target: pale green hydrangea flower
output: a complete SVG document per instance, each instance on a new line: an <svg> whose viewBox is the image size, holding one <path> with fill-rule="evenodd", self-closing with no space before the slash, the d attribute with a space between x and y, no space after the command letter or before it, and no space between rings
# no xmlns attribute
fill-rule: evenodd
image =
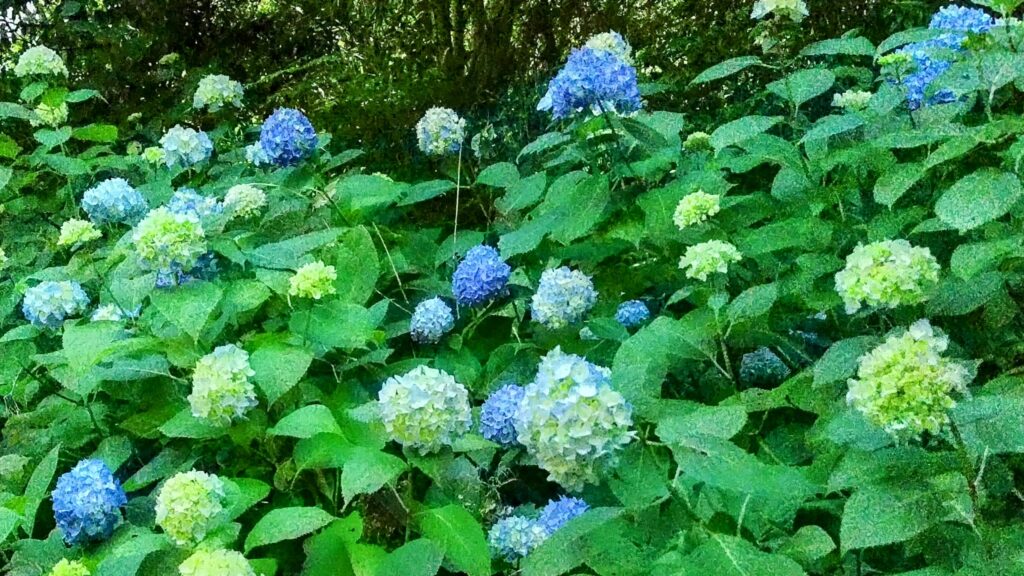
<svg viewBox="0 0 1024 576"><path fill-rule="evenodd" d="M849 90L840 94L835 94L833 98L832 106L846 110L859 111L863 110L868 106L869 102L873 95L871 92L855 90Z"/></svg>
<svg viewBox="0 0 1024 576"><path fill-rule="evenodd" d="M222 107L231 106L238 108L242 107L243 89L241 84L225 75L208 75L201 79L193 98L193 108L198 109L206 108L211 112L218 112Z"/></svg>
<svg viewBox="0 0 1024 576"><path fill-rule="evenodd" d="M157 524L178 546L188 546L201 542L209 531L215 527L223 510L222 503L225 495L223 482L215 475L193 470L188 472L178 473L167 480L158 494L155 507Z"/></svg>
<svg viewBox="0 0 1024 576"><path fill-rule="evenodd" d="M267 199L266 194L259 188L250 184L240 184L230 187L226 194L223 203L225 208L232 218L246 218L258 214L261 209L266 205Z"/></svg>
<svg viewBox="0 0 1024 576"><path fill-rule="evenodd" d="M63 559L55 565L49 575L50 576L90 576L90 571L80 561Z"/></svg>
<svg viewBox="0 0 1024 576"><path fill-rule="evenodd" d="M320 299L324 296L335 294L336 290L333 284L337 277L334 266L325 265L321 260L301 266L290 279L289 295L304 298Z"/></svg>
<svg viewBox="0 0 1024 576"><path fill-rule="evenodd" d="M420 366L403 375L389 378L382 387L378 397L382 420L390 437L404 446L417 449L421 454L428 454L440 450L443 446L450 445L470 428L472 420L467 389L446 372L425 366Z"/></svg>
<svg viewBox="0 0 1024 576"><path fill-rule="evenodd" d="M0 247L0 271L6 268L9 262L9 259L4 249Z"/></svg>
<svg viewBox="0 0 1024 576"><path fill-rule="evenodd" d="M41 102L34 110L35 116L29 119L32 126L41 126L57 127L66 122L69 114L69 110L65 102L57 106L52 106Z"/></svg>
<svg viewBox="0 0 1024 576"><path fill-rule="evenodd" d="M847 402L866 416L868 420L900 439L917 438L924 432L939 433L949 422L948 413L956 404L952 394L965 394L971 375L965 366L942 357L948 345L948 337L933 328L927 319L916 321L905 333L888 337L884 343L860 358L857 378L848 380Z"/></svg>
<svg viewBox="0 0 1024 576"><path fill-rule="evenodd" d="M692 152L712 149L710 135L705 132L699 131L688 135L683 144L684 149Z"/></svg>
<svg viewBox="0 0 1024 576"><path fill-rule="evenodd" d="M688 247L679 264L680 268L686 270L686 277L706 281L709 275L716 273L727 273L729 265L741 260L742 256L735 246L727 242L716 240L712 240Z"/></svg>
<svg viewBox="0 0 1024 576"><path fill-rule="evenodd" d="M217 550L198 550L183 562L179 567L180 576L257 576L246 558L237 551L219 549Z"/></svg>
<svg viewBox="0 0 1024 576"><path fill-rule="evenodd" d="M188 398L193 416L221 426L227 426L234 419L243 417L246 412L257 404L254 387L250 379L256 373L250 366L248 352L230 343L219 347L199 360L194 370L192 391Z"/></svg>
<svg viewBox="0 0 1024 576"><path fill-rule="evenodd" d="M58 246L69 246L76 247L100 238L102 234L91 221L76 219L70 219L62 224L58 241Z"/></svg>
<svg viewBox="0 0 1024 576"><path fill-rule="evenodd" d="M681 230L704 221L720 212L720 197L700 190L686 196L680 200L675 211L673 219L677 227Z"/></svg>
<svg viewBox="0 0 1024 576"><path fill-rule="evenodd" d="M878 64L883 67L894 66L908 65L912 63L912 57L909 53L902 51L897 51L881 56L878 60Z"/></svg>
<svg viewBox="0 0 1024 576"><path fill-rule="evenodd" d="M33 75L57 75L67 77L68 71L61 57L53 50L45 46L40 45L30 48L21 54L14 70L16 77L23 77Z"/></svg>
<svg viewBox="0 0 1024 576"><path fill-rule="evenodd" d="M886 240L864 245L858 245L847 258L845 269L835 275L836 290L844 301L847 314L853 314L863 306L887 308L920 303L927 299L926 290L938 282L940 266L927 247L914 247L905 240Z"/></svg>
<svg viewBox="0 0 1024 576"><path fill-rule="evenodd" d="M597 34L589 38L585 45L585 47L610 53L618 57L624 62L630 65L634 64L632 57L632 47L620 34L614 31Z"/></svg>
<svg viewBox="0 0 1024 576"><path fill-rule="evenodd" d="M140 262L143 267L152 270L173 270L190 271L195 264L197 259L207 252L204 230L196 217L188 214L174 214L164 206L150 211L147 215L136 227L133 233L133 239Z"/></svg>
<svg viewBox="0 0 1024 576"><path fill-rule="evenodd" d="M781 17L786 17L795 22L799 22L809 15L809 12L805 0L757 0L754 5L751 17L753 19L759 19L763 18L769 14L774 14Z"/></svg>
<svg viewBox="0 0 1024 576"><path fill-rule="evenodd" d="M165 154L161 146L152 146L144 149L141 154L141 158L148 163L156 165L160 165L164 163L165 159Z"/></svg>

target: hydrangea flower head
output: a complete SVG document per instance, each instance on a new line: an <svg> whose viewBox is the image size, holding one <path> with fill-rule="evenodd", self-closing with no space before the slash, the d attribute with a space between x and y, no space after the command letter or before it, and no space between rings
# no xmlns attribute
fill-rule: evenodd
<svg viewBox="0 0 1024 576"><path fill-rule="evenodd" d="M772 350L766 347L761 347L754 351L743 355L740 366L740 380L747 385L772 385L777 384L789 376L791 370Z"/></svg>
<svg viewBox="0 0 1024 576"><path fill-rule="evenodd" d="M413 313L410 324L410 334L413 341L423 344L435 344L454 327L454 319L451 308L440 298L436 297L425 301L417 305Z"/></svg>
<svg viewBox="0 0 1024 576"><path fill-rule="evenodd" d="M555 119L567 118L588 109L595 114L606 113L629 113L637 111L643 107L638 85L637 74L635 68L611 52L585 47L573 52L565 65L550 83L547 92L538 105L538 110L551 111Z"/></svg>
<svg viewBox="0 0 1024 576"><path fill-rule="evenodd" d="M208 75L200 80L193 98L193 106L196 110L205 108L212 112L218 112L222 107L231 106L238 108L242 107L243 89L241 84L225 75Z"/></svg>
<svg viewBox="0 0 1024 576"><path fill-rule="evenodd" d="M259 188L250 184L241 184L230 187L227 192L223 202L223 206L228 212L232 218L247 218L258 214L263 207L267 204L267 198L265 193Z"/></svg>
<svg viewBox="0 0 1024 576"><path fill-rule="evenodd" d="M122 518L120 508L127 503L127 498L123 489L108 467L100 460L87 459L81 461L73 468L59 478L52 494L53 507L56 524L67 544L75 544L108 539Z"/></svg>
<svg viewBox="0 0 1024 576"><path fill-rule="evenodd" d="M453 293L458 304L465 306L479 306L497 298L504 293L512 268L502 260L497 250L487 245L479 245L470 249L457 267L453 275L452 284Z"/></svg>
<svg viewBox="0 0 1024 576"><path fill-rule="evenodd" d="M223 482L215 475L193 470L188 472L178 473L167 480L157 496L155 509L157 525L179 546L193 545L203 540L208 532L216 525L223 510L222 503L225 495Z"/></svg>
<svg viewBox="0 0 1024 576"><path fill-rule="evenodd" d="M595 365L576 355L565 354L557 347L542 359L535 380L527 386L517 411L515 425L519 441L549 475L549 479L570 490L580 490L586 483L595 481L599 471L616 463L618 451L632 440L632 409L621 395L610 386L610 370Z"/></svg>
<svg viewBox="0 0 1024 576"><path fill-rule="evenodd" d="M927 247L914 247L905 240L886 240L864 245L858 245L846 259L846 267L835 275L836 290L843 299L848 314L853 314L863 306L886 308L916 304L927 300L926 290L938 282L940 266Z"/></svg>
<svg viewBox="0 0 1024 576"><path fill-rule="evenodd" d="M189 128L176 125L165 133L160 142L164 156L164 162L167 167L179 166L184 168L188 168L209 158L214 150L212 142L206 133Z"/></svg>
<svg viewBox="0 0 1024 576"><path fill-rule="evenodd" d="M252 165L257 167L271 164L271 159L260 143L256 142L245 147L245 157L247 162Z"/></svg>
<svg viewBox="0 0 1024 576"><path fill-rule="evenodd" d="M769 14L774 14L778 16L790 18L793 22L799 22L809 15L809 12L805 0L757 0L754 5L751 17L753 19L759 19L763 18Z"/></svg>
<svg viewBox="0 0 1024 576"><path fill-rule="evenodd" d="M333 283L337 278L335 266L325 265L321 260L302 265L290 279L289 295L317 300L326 295L331 295L337 293Z"/></svg>
<svg viewBox="0 0 1024 576"><path fill-rule="evenodd" d="M78 219L70 219L62 224L59 237L57 242L58 246L66 246L77 247L96 239L102 237L102 233L98 230L92 222Z"/></svg>
<svg viewBox="0 0 1024 576"><path fill-rule="evenodd" d="M49 574L49 576L90 576L90 573L86 566L79 561L63 559L55 565Z"/></svg>
<svg viewBox="0 0 1024 576"><path fill-rule="evenodd" d="M84 193L81 204L91 221L97 224L120 223L135 224L148 212L148 204L143 196L125 180L121 178L111 178L101 182Z"/></svg>
<svg viewBox="0 0 1024 576"><path fill-rule="evenodd" d="M572 270L567 267L545 270L542 274L538 288L532 299L531 309L533 320L551 329L560 329L581 321L596 303L598 294L594 289L590 277L577 270Z"/></svg>
<svg viewBox="0 0 1024 576"><path fill-rule="evenodd" d="M705 282L712 273L727 273L729 265L741 260L742 256L735 246L727 242L716 240L712 240L688 247L678 266L686 271L686 276Z"/></svg>
<svg viewBox="0 0 1024 576"><path fill-rule="evenodd" d="M155 165L164 164L165 156L163 149L158 146L152 146L144 149L141 154L141 158L147 163Z"/></svg>
<svg viewBox="0 0 1024 576"><path fill-rule="evenodd" d="M82 314L91 302L79 283L72 281L44 281L26 291L23 299L22 310L25 317L32 325L40 328L59 329L66 318Z"/></svg>
<svg viewBox="0 0 1024 576"><path fill-rule="evenodd" d="M859 362L857 378L849 380L848 403L863 414L869 420L899 439L917 438L924 432L939 433L949 422L948 411L955 406L954 393L965 393L970 375L965 367L941 356L948 346L948 337L935 330L926 319L915 322L905 333L888 337L885 342L862 357Z"/></svg>
<svg viewBox="0 0 1024 576"><path fill-rule="evenodd" d="M47 126L55 128L66 122L69 115L69 110L65 102L55 106L44 103L40 103L34 110L34 117L30 118L30 124L33 126Z"/></svg>
<svg viewBox="0 0 1024 576"><path fill-rule="evenodd" d="M133 233L133 240L140 263L145 269L161 271L189 271L195 266L198 258L207 252L204 230L195 215L175 214L164 206L151 211L136 227Z"/></svg>
<svg viewBox="0 0 1024 576"><path fill-rule="evenodd" d="M230 344L218 347L211 353L203 357L197 362L192 379L192 391L188 398L193 416L221 426L228 426L233 419L242 418L247 411L258 404L255 394L255 390L250 378L256 374L250 365L248 352L234 345Z"/></svg>
<svg viewBox="0 0 1024 576"><path fill-rule="evenodd" d="M417 122L416 129L417 142L421 151L432 156L441 156L460 152L466 136L465 128L466 124L465 120L459 117L457 113L448 108L434 107L427 110L423 117Z"/></svg>
<svg viewBox="0 0 1024 576"><path fill-rule="evenodd" d="M629 65L633 65L632 52L632 48L622 35L614 31L602 33L594 35L587 40L585 47L595 50L607 52L616 56Z"/></svg>
<svg viewBox="0 0 1024 576"><path fill-rule="evenodd" d="M929 40L934 44L949 48L960 49L968 34L984 34L990 31L996 24L996 19L983 10L976 8L969 8L953 4L942 8L932 16L928 29L946 32L938 38Z"/></svg>
<svg viewBox="0 0 1024 576"><path fill-rule="evenodd" d="M517 434L515 428L515 415L526 390L522 386L508 384L491 394L483 404L480 411L480 429L482 436L488 440L505 446L509 446L517 442Z"/></svg>
<svg viewBox="0 0 1024 576"><path fill-rule="evenodd" d="M471 427L471 412L467 389L446 372L425 366L420 366L403 375L389 378L380 390L378 398L383 422L390 437L404 446L417 449L421 454L428 454L440 450L443 446L450 445Z"/></svg>
<svg viewBox="0 0 1024 576"><path fill-rule="evenodd" d="M108 303L100 306L96 309L90 317L90 321L95 322L102 321L121 322L128 318L136 318L141 311L141 307L131 312L123 310L115 304Z"/></svg>
<svg viewBox="0 0 1024 576"><path fill-rule="evenodd" d="M547 539L548 533L536 522L522 516L514 515L499 519L490 529L488 535L489 544L495 555L503 558L509 562L513 563L526 556Z"/></svg>
<svg viewBox="0 0 1024 576"><path fill-rule="evenodd" d="M17 77L22 77L34 75L43 75L68 76L68 71L61 57L53 50L43 45L39 45L30 48L21 54L15 67L14 72Z"/></svg>
<svg viewBox="0 0 1024 576"><path fill-rule="evenodd" d="M583 499L567 496L562 496L556 500L550 500L546 506L542 510L537 522L549 535L554 533L566 524L571 520L581 515L589 509L588 505Z"/></svg>
<svg viewBox="0 0 1024 576"><path fill-rule="evenodd" d="M683 146L685 150L692 152L707 150L711 150L712 146L709 133L698 131L689 134L683 143Z"/></svg>
<svg viewBox="0 0 1024 576"><path fill-rule="evenodd" d="M318 140L316 131L306 116L296 109L280 108L267 118L262 126L259 143L270 162L278 166L293 166L312 155L317 148Z"/></svg>
<svg viewBox="0 0 1024 576"><path fill-rule="evenodd" d="M868 106L869 102L873 95L871 92L856 90L849 90L834 95L832 105L833 107L840 108L851 111L859 111L863 110Z"/></svg>
<svg viewBox="0 0 1024 576"><path fill-rule="evenodd" d="M240 552L229 550L217 549L215 550L198 550L180 564L178 569L181 576L257 576L246 558Z"/></svg>
<svg viewBox="0 0 1024 576"><path fill-rule="evenodd" d="M639 300L629 300L620 304L616 312L615 317L617 322L626 328L634 328L640 326L645 323L650 319L650 311L645 303Z"/></svg>
<svg viewBox="0 0 1024 576"><path fill-rule="evenodd" d="M212 216L218 215L223 213L223 207L216 198L201 195L196 190L189 188L181 188L175 192L166 205L170 212L177 215L193 216L201 221Z"/></svg>
<svg viewBox="0 0 1024 576"><path fill-rule="evenodd" d="M720 212L720 197L700 190L682 197L675 210L673 220L680 230L703 222Z"/></svg>

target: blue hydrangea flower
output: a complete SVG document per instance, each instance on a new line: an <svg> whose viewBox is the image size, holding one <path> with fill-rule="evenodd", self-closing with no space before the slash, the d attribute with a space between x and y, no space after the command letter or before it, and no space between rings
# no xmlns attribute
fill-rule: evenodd
<svg viewBox="0 0 1024 576"><path fill-rule="evenodd" d="M517 436L515 426L515 415L526 390L521 386L510 384L497 390L483 403L480 413L480 430L484 438L505 446L509 446L517 442Z"/></svg>
<svg viewBox="0 0 1024 576"><path fill-rule="evenodd" d="M981 9L964 7L953 4L940 9L931 19L929 28L933 30L939 30L947 32L938 38L930 40L948 48L960 48L968 33L979 34L986 34L996 23L995 18Z"/></svg>
<svg viewBox="0 0 1024 576"><path fill-rule="evenodd" d="M110 223L122 223L134 225L148 212L149 207L144 197L125 180L121 178L111 178L101 182L84 193L81 204L91 221L99 225Z"/></svg>
<svg viewBox="0 0 1024 576"><path fill-rule="evenodd" d="M573 51L563 68L550 83L547 92L538 105L538 110L551 111L555 119L567 118L587 109L596 114L603 112L630 113L641 109L643 105L639 90L636 69L611 52L587 47Z"/></svg>
<svg viewBox="0 0 1024 576"><path fill-rule="evenodd" d="M495 555L503 558L509 562L513 563L526 556L548 537L548 533L536 522L522 516L509 516L501 519L492 526L488 535L489 544Z"/></svg>
<svg viewBox="0 0 1024 576"><path fill-rule="evenodd" d="M648 321L650 317L650 312L645 303L639 300L630 300L620 304L615 315L616 320L623 326L627 328L633 328L641 325Z"/></svg>
<svg viewBox="0 0 1024 576"><path fill-rule="evenodd" d="M248 163L257 167L271 164L271 159L260 143L257 142L245 147L245 156Z"/></svg>
<svg viewBox="0 0 1024 576"><path fill-rule="evenodd" d="M423 344L435 344L454 327L454 319L451 308L440 298L435 297L417 305L412 316L410 324L410 333L413 341Z"/></svg>
<svg viewBox="0 0 1024 576"><path fill-rule="evenodd" d="M749 385L770 385L777 384L790 375L790 369L770 348L762 347L754 351L743 355L740 366L740 378L743 383Z"/></svg>
<svg viewBox="0 0 1024 576"><path fill-rule="evenodd" d="M60 477L52 494L53 508L57 526L68 544L107 539L121 520L120 508L127 503L125 492L108 467L100 460L87 459L81 461L70 471Z"/></svg>
<svg viewBox="0 0 1024 576"><path fill-rule="evenodd" d="M560 329L580 321L596 303L598 294L594 289L591 279L580 271L572 270L567 267L547 270L542 274L538 288L532 299L532 316L535 321L551 329Z"/></svg>
<svg viewBox="0 0 1024 576"><path fill-rule="evenodd" d="M271 162L278 166L293 166L312 155L318 146L317 134L314 128L306 116L298 110L286 108L279 108L269 117L265 121L262 127L260 137L260 145Z"/></svg>
<svg viewBox="0 0 1024 576"><path fill-rule="evenodd" d="M216 198L201 195L196 190L189 188L182 188L176 191L166 205L171 213L185 216L193 215L201 220L213 216L223 214L223 207Z"/></svg>
<svg viewBox="0 0 1024 576"><path fill-rule="evenodd" d="M164 134L160 141L164 155L164 162L168 168L176 165L186 168L208 159L213 151L213 143L205 132L183 127L179 125L175 125Z"/></svg>
<svg viewBox="0 0 1024 576"><path fill-rule="evenodd" d="M91 302L79 283L72 281L45 281L25 291L22 307L23 315L32 325L42 328L59 329L65 319L83 313Z"/></svg>
<svg viewBox="0 0 1024 576"><path fill-rule="evenodd" d="M452 285L453 292L458 304L465 306L480 306L498 297L504 293L512 268L502 260L497 250L487 245L478 245L468 251L465 257L459 264L453 276Z"/></svg>
<svg viewBox="0 0 1024 576"><path fill-rule="evenodd" d="M433 107L429 109L416 125L416 132L419 149L426 154L434 156L442 156L447 154L460 152L465 138L465 120L459 117L456 112L448 108Z"/></svg>
<svg viewBox="0 0 1024 576"><path fill-rule="evenodd" d="M542 510L537 522L545 531L549 536L573 519L581 515L589 509L588 503L579 498L563 496L556 500L550 500L546 506Z"/></svg>

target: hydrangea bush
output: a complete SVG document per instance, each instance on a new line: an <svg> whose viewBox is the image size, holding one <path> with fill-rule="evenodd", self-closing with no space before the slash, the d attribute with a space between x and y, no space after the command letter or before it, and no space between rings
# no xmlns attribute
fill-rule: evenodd
<svg viewBox="0 0 1024 576"><path fill-rule="evenodd" d="M180 105L155 118L107 119L101 95L73 84L82 64L72 46L12 53L0 123L0 571L15 576L138 574L181 575L403 574L676 576L681 574L961 576L1021 574L1024 382L1024 204L1020 50L1019 1L994 0L944 8L914 29L883 40L867 30L801 46L819 3L752 1L751 51L690 78L670 69L651 83L650 55L663 44L607 32L564 49L565 64L546 70L523 115L533 140L519 143L479 107L459 104L466 117L434 113L421 133L412 114L402 141L414 158L399 166L368 162L294 108L271 109L218 80L180 94ZM479 135L477 154L463 154L469 127ZM709 94L730 105L722 110L697 109Z"/></svg>

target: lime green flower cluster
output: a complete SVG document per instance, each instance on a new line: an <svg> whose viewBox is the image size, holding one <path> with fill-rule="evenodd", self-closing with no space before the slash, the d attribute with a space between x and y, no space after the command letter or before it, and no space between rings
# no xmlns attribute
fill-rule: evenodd
<svg viewBox="0 0 1024 576"><path fill-rule="evenodd" d="M178 566L180 576L257 576L245 557L237 551L219 549L217 550L198 550Z"/></svg>
<svg viewBox="0 0 1024 576"><path fill-rule="evenodd" d="M202 541L206 535L216 524L223 510L222 502L225 496L223 482L215 475L193 470L189 472L176 474L167 480L158 495L155 508L157 525L179 546L188 546Z"/></svg>
<svg viewBox="0 0 1024 576"><path fill-rule="evenodd" d="M805 0L756 0L751 16L752 19L759 19L763 18L769 14L774 14L780 17L786 17L795 22L799 22L809 15L809 12Z"/></svg>
<svg viewBox="0 0 1024 576"><path fill-rule="evenodd" d="M80 561L63 559L55 565L49 574L49 576L90 576L90 571Z"/></svg>
<svg viewBox="0 0 1024 576"><path fill-rule="evenodd" d="M873 95L871 92L855 90L848 90L842 93L834 95L832 105L833 107L840 108L847 110L860 111L865 109Z"/></svg>
<svg viewBox="0 0 1024 576"><path fill-rule="evenodd" d="M712 240L689 247L679 262L679 268L686 270L686 276L705 282L710 274L717 273L727 273L729 264L742 260L742 255L735 246L727 242L716 240Z"/></svg>
<svg viewBox="0 0 1024 576"><path fill-rule="evenodd" d="M54 50L42 45L30 48L21 54L14 70L16 77L22 77L36 75L45 75L68 76L68 71L61 57Z"/></svg>
<svg viewBox="0 0 1024 576"><path fill-rule="evenodd" d="M0 271L7 267L8 263L9 263L9 259L4 249L0 247Z"/></svg>
<svg viewBox="0 0 1024 576"><path fill-rule="evenodd" d="M242 106L243 88L241 84L225 75L208 75L200 80L193 98L193 106L196 110L205 108L212 112L218 112L222 107L233 106L237 108Z"/></svg>
<svg viewBox="0 0 1024 576"><path fill-rule="evenodd" d="M141 158L146 162L150 164L157 165L163 164L165 160L165 154L161 146L152 146L144 149L141 154Z"/></svg>
<svg viewBox="0 0 1024 576"><path fill-rule="evenodd" d="M927 248L911 246L906 240L888 240L857 246L847 258L845 269L835 275L836 292L843 298L847 314L853 314L863 306L891 308L923 302L927 299L926 290L938 281L940 266Z"/></svg>
<svg viewBox="0 0 1024 576"><path fill-rule="evenodd" d="M56 127L62 125L67 121L69 114L69 110L65 102L55 106L44 103L40 103L34 110L35 116L29 119L32 126L45 126Z"/></svg>
<svg viewBox="0 0 1024 576"><path fill-rule="evenodd" d="M231 218L247 218L257 214L267 202L266 194L259 188L250 184L240 184L231 187L227 192L224 199L223 204Z"/></svg>
<svg viewBox="0 0 1024 576"><path fill-rule="evenodd" d="M175 270L190 271L199 257L207 252L204 230L197 218L184 214L174 214L164 206L151 211L135 228L133 238L140 262L145 268L153 270Z"/></svg>
<svg viewBox="0 0 1024 576"><path fill-rule="evenodd" d="M702 131L698 131L688 135L683 144L684 149L688 151L694 152L713 149L712 147L710 135Z"/></svg>
<svg viewBox="0 0 1024 576"><path fill-rule="evenodd" d="M905 333L892 336L860 359L857 378L849 380L848 403L866 416L868 420L900 439L918 438L923 432L938 433L949 423L948 411L956 405L952 393L966 393L966 387L970 379L969 372L964 366L941 356L948 346L948 337L933 328L927 319L916 321Z"/></svg>
<svg viewBox="0 0 1024 576"><path fill-rule="evenodd" d="M70 219L62 224L58 241L58 246L66 246L77 247L102 237L102 234L91 221L76 219Z"/></svg>
<svg viewBox="0 0 1024 576"><path fill-rule="evenodd" d="M230 344L218 347L198 361L193 374L193 388L188 398L193 416L220 426L227 426L234 419L243 417L247 411L258 404L254 387L250 379L256 373L250 366L248 352L234 345Z"/></svg>
<svg viewBox="0 0 1024 576"><path fill-rule="evenodd" d="M682 198L676 208L673 219L677 227L681 230L705 221L720 211L720 197L700 190Z"/></svg>
<svg viewBox="0 0 1024 576"><path fill-rule="evenodd" d="M289 295L304 298L320 299L324 296L335 294L336 290L333 284L337 277L334 266L325 265L321 260L302 265L290 279Z"/></svg>
<svg viewBox="0 0 1024 576"><path fill-rule="evenodd" d="M403 375L389 378L382 387L378 397L382 420L390 437L404 446L417 449L422 454L433 453L450 444L470 428L472 419L467 389L446 372L425 366L420 366Z"/></svg>

